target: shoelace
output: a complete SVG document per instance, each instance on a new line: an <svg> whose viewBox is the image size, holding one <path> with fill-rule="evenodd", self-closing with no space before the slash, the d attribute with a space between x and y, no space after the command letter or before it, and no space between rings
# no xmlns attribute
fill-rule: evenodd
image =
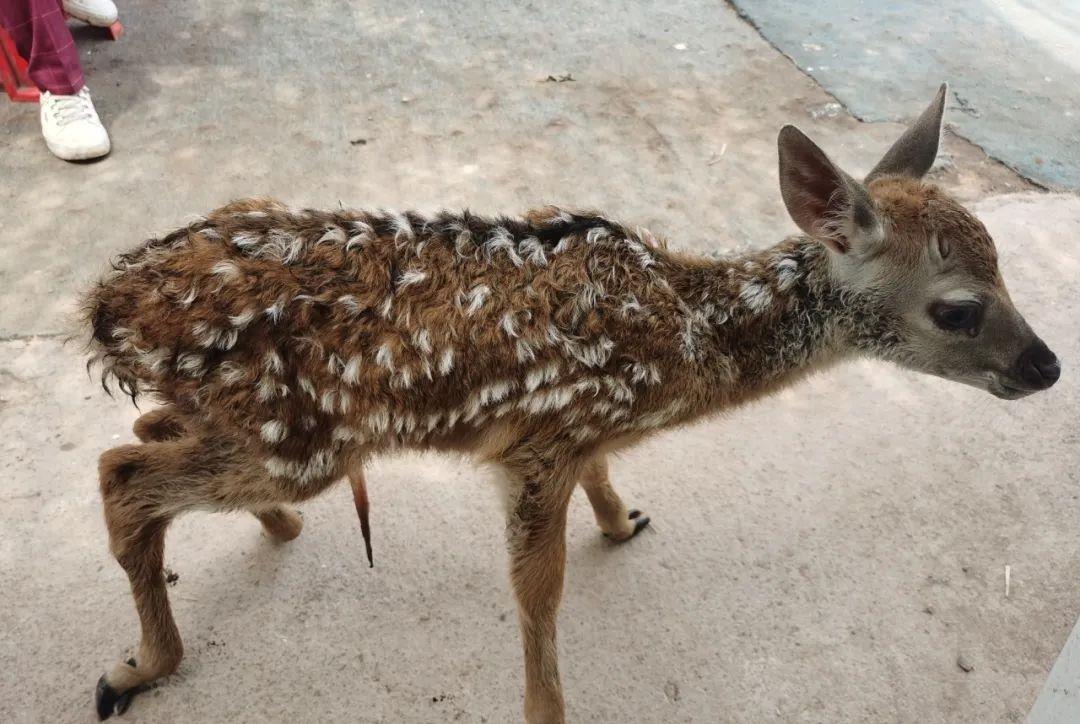
<svg viewBox="0 0 1080 724"><path fill-rule="evenodd" d="M53 114L57 121L57 125L62 127L74 122L82 120L92 120L96 118L88 90L85 86L75 95L58 96L50 94L49 98Z"/></svg>

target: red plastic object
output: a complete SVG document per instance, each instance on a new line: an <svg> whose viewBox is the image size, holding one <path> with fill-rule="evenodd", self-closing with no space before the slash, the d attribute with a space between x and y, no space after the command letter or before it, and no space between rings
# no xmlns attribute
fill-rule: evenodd
<svg viewBox="0 0 1080 724"><path fill-rule="evenodd" d="M28 64L17 52L13 41L8 33L0 27L0 82L11 101L20 102L38 102L40 98L40 91L30 80L26 72ZM124 29L121 23L117 21L105 29L113 41L117 40L124 34Z"/></svg>
<svg viewBox="0 0 1080 724"><path fill-rule="evenodd" d="M0 80L9 98L16 102L38 102L40 95L39 89L32 84L26 72L27 68L27 63L17 52L10 36L4 29L0 27Z"/></svg>

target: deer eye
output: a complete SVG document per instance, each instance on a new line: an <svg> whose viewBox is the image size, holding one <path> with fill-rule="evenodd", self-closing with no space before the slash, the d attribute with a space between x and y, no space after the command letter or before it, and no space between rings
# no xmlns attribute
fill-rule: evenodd
<svg viewBox="0 0 1080 724"><path fill-rule="evenodd" d="M947 331L965 331L974 335L977 331L982 315L982 307L978 302L970 301L963 302L937 302L932 305L930 311L931 316L938 327Z"/></svg>

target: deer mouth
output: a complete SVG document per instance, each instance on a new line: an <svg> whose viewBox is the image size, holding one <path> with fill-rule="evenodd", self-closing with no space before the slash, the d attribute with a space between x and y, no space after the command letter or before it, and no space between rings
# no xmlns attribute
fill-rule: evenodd
<svg viewBox="0 0 1080 724"><path fill-rule="evenodd" d="M1039 389L1022 386L1010 381L1007 382L999 378L991 379L987 389L990 393L1001 399L1012 400L1020 399L1039 391Z"/></svg>

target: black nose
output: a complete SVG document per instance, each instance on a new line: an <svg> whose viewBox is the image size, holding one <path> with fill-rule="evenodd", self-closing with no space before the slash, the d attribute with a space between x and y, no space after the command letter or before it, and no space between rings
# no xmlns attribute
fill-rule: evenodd
<svg viewBox="0 0 1080 724"><path fill-rule="evenodd" d="M1052 351L1040 340L1035 340L1020 356L1016 364L1016 373L1026 384L1035 389L1045 389L1050 387L1059 379L1061 370L1059 361Z"/></svg>

